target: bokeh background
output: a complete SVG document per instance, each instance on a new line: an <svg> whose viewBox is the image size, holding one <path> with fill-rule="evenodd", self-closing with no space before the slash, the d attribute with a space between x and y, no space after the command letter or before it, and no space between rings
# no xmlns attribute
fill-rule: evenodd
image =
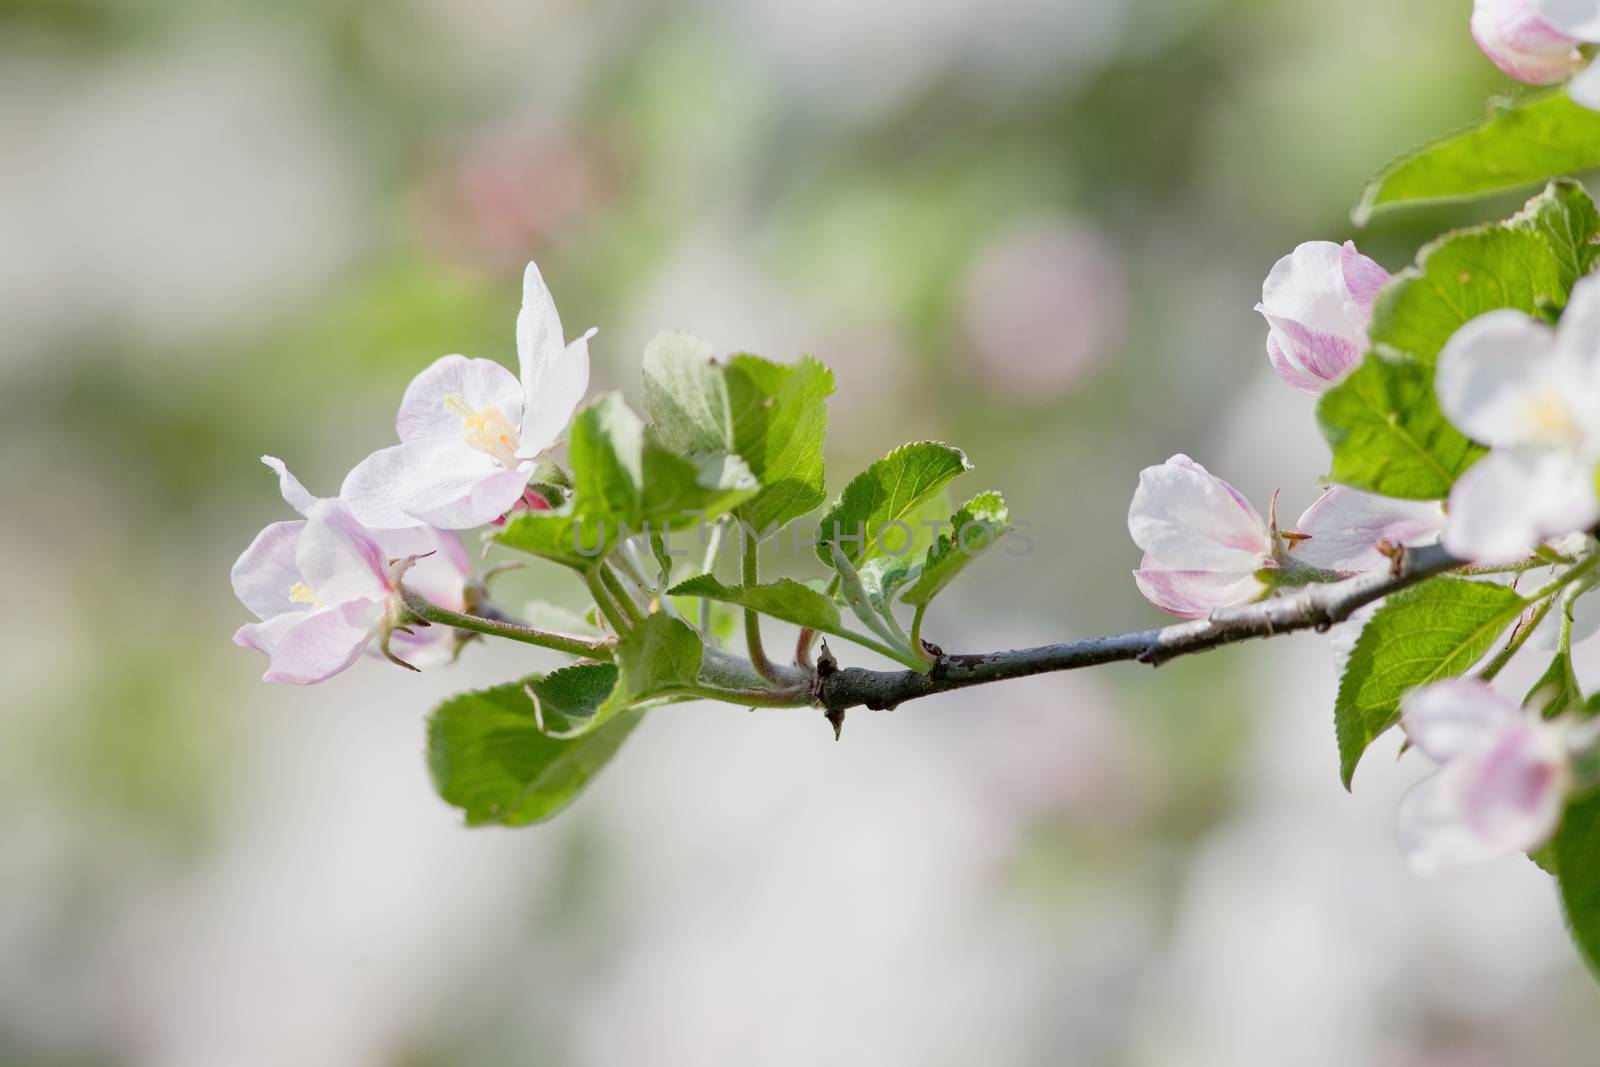
<svg viewBox="0 0 1600 1067"><path fill-rule="evenodd" d="M851 718L839 744L818 714L691 706L657 712L573 810L539 829L470 831L432 792L423 760L425 713L443 695L549 662L513 649L474 646L457 666L413 676L370 662L313 690L261 686L259 657L233 647L228 565L260 525L287 515L257 455L272 451L325 494L367 450L389 443L399 391L432 358L455 351L509 361L521 263L538 259L572 332L597 324L595 385L638 395L638 355L659 327L693 329L724 351L817 355L836 369L829 488L903 440L942 438L966 447L977 467L955 489L1001 488L1038 545L1025 561L995 555L938 604L928 634L948 648L1008 647L1158 622L1134 589L1124 512L1139 469L1182 449L1292 517L1311 500L1327 459L1304 399L1271 376L1253 303L1269 265L1300 240L1351 236L1347 213L1365 176L1409 143L1469 121L1504 82L1470 43L1466 0L565 0L0 0L0 536L9 624L0 653L0 1064L157 1067L730 1064L1538 1067L1592 1062L1600 1021L1545 876L1518 860L1454 882L1414 881L1393 846L1393 806L1426 767L1391 740L1365 762L1351 797L1338 786L1327 644L1304 636L1148 669L1128 665L995 686ZM1389 217L1358 239L1392 269L1440 226L1497 213L1508 202ZM509 578L501 593L578 604L576 583L553 567Z"/></svg>

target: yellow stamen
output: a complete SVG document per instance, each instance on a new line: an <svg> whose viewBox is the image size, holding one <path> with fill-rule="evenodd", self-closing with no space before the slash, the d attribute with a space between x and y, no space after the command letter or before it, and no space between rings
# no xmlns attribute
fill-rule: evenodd
<svg viewBox="0 0 1600 1067"><path fill-rule="evenodd" d="M309 604L316 607L321 607L322 605L319 599L305 582L297 582L290 586L288 597L291 602Z"/></svg>
<svg viewBox="0 0 1600 1067"><path fill-rule="evenodd" d="M1525 416L1534 435L1542 441L1554 443L1575 440L1579 435L1579 430L1569 405L1561 394L1552 389L1541 392L1528 401Z"/></svg>
<svg viewBox="0 0 1600 1067"><path fill-rule="evenodd" d="M485 453L508 469L517 467L518 462L515 452L520 443L517 430L496 405L486 405L475 410L468 406L460 394L450 394L443 398L444 407L461 417L463 441L471 447Z"/></svg>

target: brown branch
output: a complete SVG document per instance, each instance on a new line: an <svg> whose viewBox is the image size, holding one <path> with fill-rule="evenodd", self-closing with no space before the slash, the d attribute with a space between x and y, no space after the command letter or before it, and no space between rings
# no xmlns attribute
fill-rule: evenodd
<svg viewBox="0 0 1600 1067"><path fill-rule="evenodd" d="M1309 629L1325 631L1366 605L1427 578L1464 565L1438 545L1402 551L1389 573L1360 576L1335 583L1312 585L1292 594L1276 596L1253 604L1217 611L1210 617L1160 628L1019 650L982 654L949 654L941 656L931 673L843 668L819 676L815 689L815 700L833 716L855 706L889 710L906 701L980 684L1129 660L1157 666L1173 658L1205 651L1246 640Z"/></svg>

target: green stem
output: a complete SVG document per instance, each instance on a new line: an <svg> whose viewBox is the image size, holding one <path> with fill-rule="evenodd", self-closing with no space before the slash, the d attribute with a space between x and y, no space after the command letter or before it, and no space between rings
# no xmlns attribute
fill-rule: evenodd
<svg viewBox="0 0 1600 1067"><path fill-rule="evenodd" d="M927 657L921 635L922 627L928 604L923 603L916 606L910 632L910 644L913 650L920 657Z"/></svg>
<svg viewBox="0 0 1600 1067"><path fill-rule="evenodd" d="M796 665L809 670L811 666L810 650L818 635L817 631L808 627L800 630L796 647L795 660ZM839 578L836 573L827 586L824 595L831 600L837 592L839 582Z"/></svg>
<svg viewBox="0 0 1600 1067"><path fill-rule="evenodd" d="M770 681L777 681L777 675L765 652L761 634L759 613L747 607L744 611L744 625L749 657L752 665L760 676ZM757 540L746 531L740 531L742 581L746 589L754 587L759 581L758 551L759 547Z"/></svg>
<svg viewBox="0 0 1600 1067"><path fill-rule="evenodd" d="M1483 681L1491 681L1523 647L1548 614L1555 602L1554 596L1547 596L1539 605L1534 615L1517 632L1507 644L1478 674Z"/></svg>
<svg viewBox="0 0 1600 1067"><path fill-rule="evenodd" d="M630 627L636 626L643 621L644 616L633 597L628 591L608 560L599 567L602 582L628 620Z"/></svg>
<svg viewBox="0 0 1600 1067"><path fill-rule="evenodd" d="M613 601L600 575L600 566L594 566L584 572L585 581L599 611L614 632L620 635L627 633L630 628L618 605Z"/></svg>
<svg viewBox="0 0 1600 1067"><path fill-rule="evenodd" d="M590 640L575 636L539 630L519 624L456 612L432 603L410 589L402 587L401 592L407 611L419 620L491 636L500 637L587 658L608 659L612 657L612 643L608 640Z"/></svg>

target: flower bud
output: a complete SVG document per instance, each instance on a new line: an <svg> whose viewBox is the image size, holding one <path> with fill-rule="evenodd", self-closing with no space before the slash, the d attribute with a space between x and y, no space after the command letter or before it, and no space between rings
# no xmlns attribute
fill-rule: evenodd
<svg viewBox="0 0 1600 1067"><path fill-rule="evenodd" d="M1538 0L1476 0L1470 24L1473 37L1486 56L1503 72L1517 81L1533 85L1546 85L1563 81L1584 64L1577 47L1578 41L1555 27L1543 17Z"/></svg>
<svg viewBox="0 0 1600 1067"><path fill-rule="evenodd" d="M1263 300L1255 307L1269 323L1267 350L1272 366L1290 386L1317 395L1359 363L1368 345L1367 334L1377 293L1391 276L1383 267L1359 252L1351 241L1341 245L1321 241L1304 243L1276 263L1263 284Z"/></svg>

